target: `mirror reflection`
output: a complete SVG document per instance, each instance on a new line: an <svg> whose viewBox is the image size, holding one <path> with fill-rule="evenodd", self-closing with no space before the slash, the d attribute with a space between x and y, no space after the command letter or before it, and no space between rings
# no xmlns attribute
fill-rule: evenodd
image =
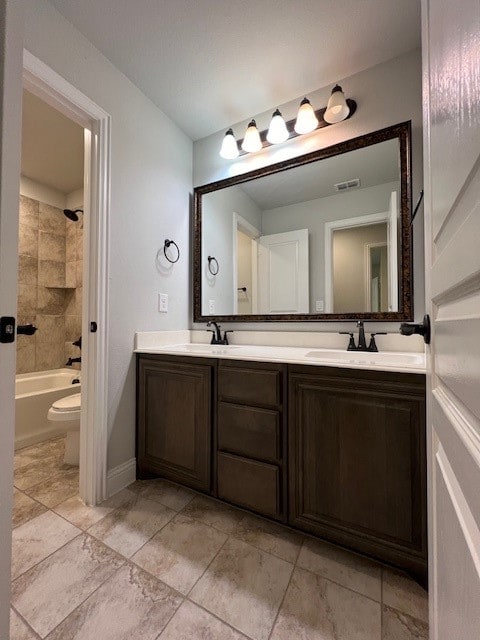
<svg viewBox="0 0 480 640"><path fill-rule="evenodd" d="M382 142L206 193L202 197L201 263L202 267L201 305L202 315L317 314L327 313L342 314L394 312L399 310L399 264L401 230L400 217L400 146L398 137Z"/></svg>

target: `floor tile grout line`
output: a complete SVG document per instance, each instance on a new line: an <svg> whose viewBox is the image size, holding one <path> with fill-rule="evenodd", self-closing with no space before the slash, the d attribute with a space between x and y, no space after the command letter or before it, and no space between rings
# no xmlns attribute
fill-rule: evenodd
<svg viewBox="0 0 480 640"><path fill-rule="evenodd" d="M14 604L10 604L11 609L14 610L17 615L27 627L29 631L31 631L35 638L41 639L41 637L33 628L29 623L25 617L12 605Z"/></svg>
<svg viewBox="0 0 480 640"><path fill-rule="evenodd" d="M47 637L67 618L92 595L123 567L128 563L128 559L115 552L119 555L122 562L118 568L114 570L112 574L111 574L89 594L69 613L53 628L48 632ZM32 567L13 580L12 583L35 567L39 566L44 560L46 560L75 540L82 535L88 535L87 532L82 532L73 538L61 547ZM31 626L26 618L19 614L27 623L29 628L31 628L39 638L41 637ZM97 542L99 542L111 551L113 550L93 536L89 536ZM14 605L11 602L11 606L18 614L18 612Z"/></svg>
<svg viewBox="0 0 480 640"><path fill-rule="evenodd" d="M189 601L194 602L194 601L190 599L190 596L195 587L205 575L215 560L224 548L227 543L231 538L231 535L224 533L227 537L221 546L215 554L202 573L189 590L185 596Z"/></svg>
<svg viewBox="0 0 480 640"><path fill-rule="evenodd" d="M110 575L99 585L80 603L71 610L56 626L51 629L45 637L44 640L48 640L51 634L66 620L75 613L75 611L85 604L86 601L90 598L114 576L129 562L125 561Z"/></svg>
<svg viewBox="0 0 480 640"><path fill-rule="evenodd" d="M273 623L268 636L268 640L270 640L272 636L274 630L279 616L283 606L294 574L296 569L295 564L293 567L285 590L280 603L273 621Z"/></svg>
<svg viewBox="0 0 480 640"><path fill-rule="evenodd" d="M185 602L186 601L201 609L224 625L228 627L245 638L249 640L256 640L250 636L236 627L221 618L216 614L209 610L203 605L197 602L192 600L189 598L185 598Z"/></svg>

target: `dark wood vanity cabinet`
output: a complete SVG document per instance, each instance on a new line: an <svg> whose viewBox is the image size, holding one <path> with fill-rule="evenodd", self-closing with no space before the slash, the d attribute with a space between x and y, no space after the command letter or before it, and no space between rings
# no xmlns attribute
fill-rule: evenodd
<svg viewBox="0 0 480 640"><path fill-rule="evenodd" d="M427 566L426 532L425 376L417 374L179 356L139 355L137 385L137 463L140 477L158 475L204 492L229 502L406 570L424 580Z"/></svg>
<svg viewBox="0 0 480 640"><path fill-rule="evenodd" d="M158 475L199 490L209 492L212 485L211 463L212 441L212 397L214 361L208 360L162 356L140 355L137 362L137 458L138 476L143 477Z"/></svg>
<svg viewBox="0 0 480 640"><path fill-rule="evenodd" d="M275 519L286 520L286 479L284 460L285 444L284 409L286 374L286 366L269 363L244 362L223 360L218 364L217 442L217 484L216 489L218 497Z"/></svg>
<svg viewBox="0 0 480 640"><path fill-rule="evenodd" d="M426 465L425 442L425 375L368 371L349 369L291 366L289 370L289 524L421 575L426 572Z"/></svg>

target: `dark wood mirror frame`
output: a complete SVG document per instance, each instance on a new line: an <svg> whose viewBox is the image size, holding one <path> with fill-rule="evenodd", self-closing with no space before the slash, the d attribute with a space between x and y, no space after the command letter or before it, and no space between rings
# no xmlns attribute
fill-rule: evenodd
<svg viewBox="0 0 480 640"><path fill-rule="evenodd" d="M193 274L193 296L194 322L206 322L210 320L236 323L275 322L308 322L351 321L363 320L396 322L413 320L412 234L411 229L411 122L407 121L303 155L236 176L194 188L193 232L194 236ZM400 206L401 232L401 249L399 253L399 311L395 312L298 314L238 315L202 315L201 241L202 221L202 197L211 192L335 156L395 138L399 140L400 154L400 181L401 185Z"/></svg>

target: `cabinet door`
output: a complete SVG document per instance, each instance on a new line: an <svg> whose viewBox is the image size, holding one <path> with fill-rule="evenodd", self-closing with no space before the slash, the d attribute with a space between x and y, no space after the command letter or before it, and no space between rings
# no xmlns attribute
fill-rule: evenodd
<svg viewBox="0 0 480 640"><path fill-rule="evenodd" d="M290 482L290 521L293 525L415 572L423 573L426 565L425 446L425 397L424 380L419 375L345 371L335 372L319 374L292 373L290 380L289 472Z"/></svg>
<svg viewBox="0 0 480 640"><path fill-rule="evenodd" d="M165 360L158 358L140 357L138 363L138 389L137 463L140 474L153 473L203 491L211 491L211 421L212 367L207 364Z"/></svg>

